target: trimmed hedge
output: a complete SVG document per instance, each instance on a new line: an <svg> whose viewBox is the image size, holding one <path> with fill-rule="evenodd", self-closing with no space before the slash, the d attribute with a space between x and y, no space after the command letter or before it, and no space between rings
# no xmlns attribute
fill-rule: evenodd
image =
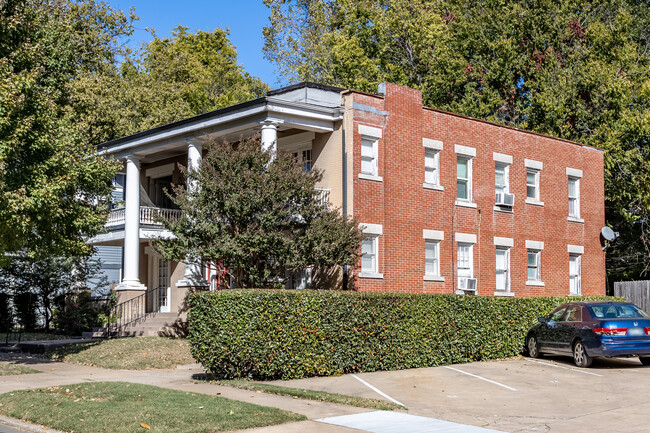
<svg viewBox="0 0 650 433"><path fill-rule="evenodd" d="M314 291L225 290L224 291L195 293L190 297L189 334L192 355L210 373L219 378L288 379L349 373L414 368L510 357L520 353L526 332L536 321L537 317L547 314L561 303L583 299L614 299L610 298L547 297L543 298L509 298L444 295Z"/></svg>

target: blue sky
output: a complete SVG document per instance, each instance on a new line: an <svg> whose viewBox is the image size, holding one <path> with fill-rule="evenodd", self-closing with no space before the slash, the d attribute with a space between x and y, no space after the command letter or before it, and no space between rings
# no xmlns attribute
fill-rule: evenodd
<svg viewBox="0 0 650 433"><path fill-rule="evenodd" d="M130 7L135 6L135 14L141 19L135 23L136 30L128 42L129 46L135 48L152 39L144 28L154 28L158 36L162 38L171 36L171 30L179 25L189 27L191 31L201 30L211 31L218 27L223 28L230 28L230 41L237 47L239 63L252 75L259 77L273 88L278 88L279 84L274 72L274 66L264 59L262 51L263 43L262 28L268 24L269 9L263 4L262 0L234 0L230 1L212 0L105 0L110 6L128 13Z"/></svg>

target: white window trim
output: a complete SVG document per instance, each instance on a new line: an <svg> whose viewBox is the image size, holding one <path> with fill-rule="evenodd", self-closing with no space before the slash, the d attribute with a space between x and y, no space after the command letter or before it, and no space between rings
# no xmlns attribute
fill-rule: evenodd
<svg viewBox="0 0 650 433"><path fill-rule="evenodd" d="M512 248L514 246L514 242L513 238L499 237L494 236L496 237L493 238L494 244L495 246L500 247Z"/></svg>
<svg viewBox="0 0 650 433"><path fill-rule="evenodd" d="M381 182L383 179L379 174L379 162L378 155L379 139L383 137L383 132L381 128L373 127L359 124L358 130L362 140L371 140L373 143L373 150L374 160L373 162L375 173L365 173L360 171L358 178L368 180Z"/></svg>
<svg viewBox="0 0 650 433"><path fill-rule="evenodd" d="M541 169L536 168L532 167L526 167L526 189L528 186L528 172L534 172L535 176L535 181L536 197L532 198L533 197L528 197L528 193L526 190L526 196L525 203L540 206L544 206L544 202L541 199Z"/></svg>
<svg viewBox="0 0 650 433"><path fill-rule="evenodd" d="M444 281L444 277L440 276L440 240L428 239L425 238L425 273L423 279L426 281ZM436 268L433 273L430 274L426 272L426 246L428 242L434 245L434 253L436 260Z"/></svg>
<svg viewBox="0 0 650 433"><path fill-rule="evenodd" d="M502 167L504 171L504 193L509 194L510 192L510 179L509 174L510 168L510 164L502 162L496 161L495 164L495 193L496 191L496 170L498 167Z"/></svg>
<svg viewBox="0 0 650 433"><path fill-rule="evenodd" d="M525 159L524 162L525 167L528 168L540 171L543 169L543 163L544 162L527 159Z"/></svg>
<svg viewBox="0 0 650 433"><path fill-rule="evenodd" d="M459 243L465 243L476 244L477 242L477 235L475 234L457 233L456 232L454 237L456 242Z"/></svg>
<svg viewBox="0 0 650 433"><path fill-rule="evenodd" d="M467 207L477 207L473 200L473 183L472 179L473 175L473 158L461 153L457 153L457 167L459 157L467 161L467 198L465 199L458 198L458 192L457 190L456 202L455 200L456 205L464 206L466 203ZM458 182L458 169L456 169L456 178Z"/></svg>
<svg viewBox="0 0 650 433"><path fill-rule="evenodd" d="M582 289L582 275L581 268L582 254L575 254L571 253L569 257L570 258L569 265L569 296L581 296L582 294L581 287ZM577 278L578 278L578 288L577 292L571 292L571 272L570 268L571 264L571 258L577 258L578 262L577 264L578 268Z"/></svg>
<svg viewBox="0 0 650 433"><path fill-rule="evenodd" d="M494 296L514 296L514 294L511 290L511 270L510 255L510 251L511 247L508 246L496 245L495 252L496 256L496 250L502 250L506 251L506 261L507 265L506 270L507 275L506 284L506 290L496 290L496 283L495 288ZM497 270L495 265L495 277Z"/></svg>
<svg viewBox="0 0 650 433"><path fill-rule="evenodd" d="M476 149L471 147L459 145L455 145L455 153L459 155L461 155L469 159L474 158L476 155Z"/></svg>
<svg viewBox="0 0 650 433"><path fill-rule="evenodd" d="M583 171L579 169L576 169L568 167L566 169L566 174L567 176L575 178L580 179L583 177Z"/></svg>
<svg viewBox="0 0 650 433"><path fill-rule="evenodd" d="M510 155L493 152L493 160L496 162L504 164L511 165L513 161L513 157Z"/></svg>
<svg viewBox="0 0 650 433"><path fill-rule="evenodd" d="M463 278L475 278L474 273L474 258L473 249L475 242L468 242L458 241L457 237L456 254L456 264L455 262L456 270L456 280L457 287L456 294L465 294L465 290L460 288L460 282L461 276L459 274L460 269L458 262L460 256L459 252L461 245L469 245L469 257L470 255L469 265L470 265L469 269L470 277L461 277ZM459 233L455 234L459 236ZM474 234L469 236L475 236Z"/></svg>
<svg viewBox="0 0 650 433"><path fill-rule="evenodd" d="M567 218L570 221L581 222L585 222L581 217L581 193L580 189L581 185L581 177L568 176L568 183L575 182L576 193L575 202L575 209L576 211L574 215L569 214ZM571 197L568 197L569 202L570 204Z"/></svg>
<svg viewBox="0 0 650 433"><path fill-rule="evenodd" d="M542 279L541 270L541 253L543 250L543 242L529 241L527 239L526 244L527 251L526 252L526 262L527 266L526 277L527 277L526 286L539 286L543 287L544 283ZM528 280L528 253L533 252L537 254L537 262L536 266L539 280ZM541 248L535 248L532 246L541 244Z"/></svg>
<svg viewBox="0 0 650 433"><path fill-rule="evenodd" d="M423 229L423 239L428 240L433 240L440 241L444 240L444 231L434 230Z"/></svg>
<svg viewBox="0 0 650 433"><path fill-rule="evenodd" d="M360 279L361 278L379 279L383 279L383 274L379 272L379 236L383 234L383 226L379 224L364 223L360 223L359 227L365 237L372 240L374 244L375 256L375 268L378 272L368 272L360 271L358 275Z"/></svg>
<svg viewBox="0 0 650 433"><path fill-rule="evenodd" d="M567 245L567 251L569 254L573 254L580 255L584 254L584 246L571 245Z"/></svg>
<svg viewBox="0 0 650 433"><path fill-rule="evenodd" d="M425 146L425 180L423 184L423 188L444 191L444 187L441 186L440 181L440 150L432 147ZM437 176L437 183L427 182L426 179L426 172L427 168L426 163L427 152L433 152L433 163L435 172Z"/></svg>
<svg viewBox="0 0 650 433"><path fill-rule="evenodd" d="M425 138L423 138L423 142L422 143L425 148L436 150L440 151L443 150L443 143L442 141Z"/></svg>

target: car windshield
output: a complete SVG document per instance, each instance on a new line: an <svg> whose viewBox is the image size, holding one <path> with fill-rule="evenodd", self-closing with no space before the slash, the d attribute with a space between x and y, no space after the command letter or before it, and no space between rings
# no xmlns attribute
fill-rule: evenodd
<svg viewBox="0 0 650 433"><path fill-rule="evenodd" d="M647 317L646 313L635 305L631 304L596 304L587 306L587 307L594 318L638 318Z"/></svg>

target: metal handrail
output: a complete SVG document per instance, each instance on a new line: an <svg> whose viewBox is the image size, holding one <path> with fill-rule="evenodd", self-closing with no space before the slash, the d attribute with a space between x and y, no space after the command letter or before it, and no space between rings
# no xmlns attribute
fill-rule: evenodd
<svg viewBox="0 0 650 433"><path fill-rule="evenodd" d="M155 300L159 298L162 291L167 295L167 287L160 287L145 291L145 292L129 300L118 304L111 308L107 327L109 336L120 332L127 326L137 322L158 311L153 311L157 305Z"/></svg>

